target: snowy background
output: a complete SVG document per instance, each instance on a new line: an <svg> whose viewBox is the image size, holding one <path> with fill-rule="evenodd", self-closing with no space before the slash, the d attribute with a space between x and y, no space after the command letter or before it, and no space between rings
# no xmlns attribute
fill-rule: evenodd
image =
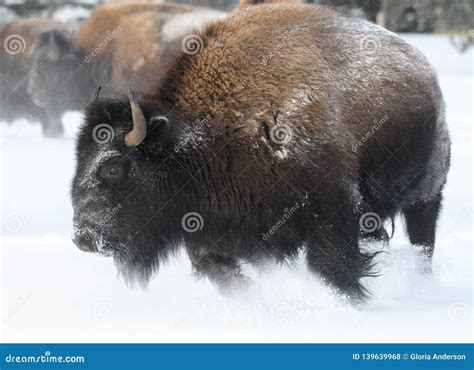
<svg viewBox="0 0 474 370"><path fill-rule="evenodd" d="M387 250L378 259L381 277L366 280L375 295L364 307L356 309L337 300L328 288L308 273L302 261L290 267L276 267L263 273L248 272L260 282L264 292L263 301L233 300L219 296L207 280L197 280L192 276L190 263L184 254L170 261L151 283L148 290L130 289L117 278L112 260L80 252L70 240L72 210L69 199L69 188L74 169L73 151L75 134L81 121L80 113L72 112L65 115L66 136L60 140L42 138L40 126L24 121L17 121L10 125L0 122L1 138L1 225L2 341L9 342L302 342L472 342L473 251L472 236L472 161L473 88L472 51L460 55L445 36L409 35L403 37L424 52L438 71L447 106L448 120L453 142L452 165L445 193L445 199L438 231L433 276L427 277L420 273L420 256L406 239L401 221L397 220L395 236L388 247L371 244L367 248Z"/></svg>

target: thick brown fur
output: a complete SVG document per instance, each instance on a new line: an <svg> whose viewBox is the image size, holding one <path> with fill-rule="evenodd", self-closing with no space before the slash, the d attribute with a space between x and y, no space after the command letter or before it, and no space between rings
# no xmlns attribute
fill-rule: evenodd
<svg viewBox="0 0 474 370"><path fill-rule="evenodd" d="M188 5L145 2L133 3L122 2L103 5L97 7L88 19L79 28L76 40L76 46L82 50L85 55L91 55L102 41L113 32L117 33L97 55L92 62L97 70L111 68L112 85L108 86L113 90L122 91L131 85L138 89L144 89L157 79L156 72L163 69L171 54L181 48L181 43L176 43L176 40L166 40L161 37L162 27L170 18L201 10L198 8ZM203 7L201 11L207 11Z"/></svg>
<svg viewBox="0 0 474 370"><path fill-rule="evenodd" d="M137 149L125 147L122 136L132 128L128 101L97 100L87 108L86 121L78 140L78 166L72 190L76 226L81 232L76 243L83 249L93 251L105 245L125 273L149 278L159 263L183 241L195 268L222 289L246 284L236 261L256 262L264 257L288 262L304 248L310 270L320 275L329 283L356 300L367 296L361 278L373 275L371 256L359 250L360 239L383 229L382 222L401 212L410 223L409 236L413 243L425 247L431 257L442 191L449 167L450 144L444 114L444 104L435 73L421 53L390 32L364 21L347 18L323 7L304 5L277 4L243 7L225 20L211 24L200 34L204 48L194 55L183 53L176 57L165 75L140 101L148 126L148 136ZM129 193L127 203L118 215L91 236L89 232L105 216L102 210L121 200L120 195ZM97 146L92 139L94 128L105 121L114 128L114 140L105 148ZM189 212L198 213L203 221L202 228L195 232L186 232L182 219ZM115 172L123 174L113 187L96 172L127 163ZM375 223L364 223L367 215L375 218Z"/></svg>

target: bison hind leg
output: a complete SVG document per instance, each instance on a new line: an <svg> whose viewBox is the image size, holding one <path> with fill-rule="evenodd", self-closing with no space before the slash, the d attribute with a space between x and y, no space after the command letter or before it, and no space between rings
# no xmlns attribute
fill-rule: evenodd
<svg viewBox="0 0 474 370"><path fill-rule="evenodd" d="M371 294L367 288L361 283L361 279L365 277L374 277L379 275L374 270L374 264L373 259L377 253L364 253L359 250L357 236L349 242L342 240L335 239L333 233L333 237L323 237L319 239L312 239L308 244L306 257L310 270L321 276L328 284L336 288L342 295L346 297L353 303L357 304L365 302Z"/></svg>
<svg viewBox="0 0 474 370"><path fill-rule="evenodd" d="M420 201L416 202L409 207L404 209L403 213L405 217L407 231L411 244L422 247L426 260L426 271L431 273L431 264L434 251L436 226L440 211L442 198L441 194L438 194L432 201Z"/></svg>

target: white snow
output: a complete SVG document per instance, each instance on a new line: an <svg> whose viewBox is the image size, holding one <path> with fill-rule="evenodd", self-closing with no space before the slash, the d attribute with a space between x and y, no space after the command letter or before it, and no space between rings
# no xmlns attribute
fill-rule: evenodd
<svg viewBox="0 0 474 370"><path fill-rule="evenodd" d="M210 22L219 20L224 18L228 15L226 12L204 9L206 10L197 10L192 12L176 15L170 18L170 20L163 26L162 33L162 39L168 42L177 39L186 35L190 32L198 32L202 27Z"/></svg>
<svg viewBox="0 0 474 370"><path fill-rule="evenodd" d="M74 136L81 119L79 112L65 115L66 136L59 140L42 138L39 126L18 120L11 125L1 124L1 215L2 341L9 342L346 342L472 342L472 271L473 267L472 222L472 115L473 90L472 53L458 54L444 36L404 36L408 41L418 46L433 63L439 74L447 105L447 113L453 142L452 165L446 190L434 261L434 274L431 278L420 273L420 257L404 236L402 222L397 220L395 236L384 254L378 258L381 276L367 281L374 295L367 305L357 309L339 301L323 283L309 274L302 262L291 267L282 267L259 274L250 271L262 286L264 298L260 301L249 299L234 300L220 296L206 279L196 280L191 275L190 263L183 254L164 266L147 291L128 288L116 275L112 260L80 252L69 239L72 228L72 211L69 199L69 187L74 168ZM371 249L383 248L379 245L369 245Z"/></svg>

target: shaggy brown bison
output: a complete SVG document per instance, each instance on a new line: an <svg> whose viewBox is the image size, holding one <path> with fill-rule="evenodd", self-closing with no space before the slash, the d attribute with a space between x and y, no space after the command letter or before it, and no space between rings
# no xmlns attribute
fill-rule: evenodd
<svg viewBox="0 0 474 370"><path fill-rule="evenodd" d="M191 36L194 30L199 28L211 21L225 17L227 13L204 8L175 4L145 3L117 3L100 6L96 9L88 20L81 25L76 40L76 47L82 51L90 72L94 77L96 84L100 84L106 93L114 94L118 92L125 93L130 85L143 89L149 87L151 82L155 81L160 73L164 73L168 61L176 52L182 48L192 53L192 48L197 46L186 36Z"/></svg>
<svg viewBox="0 0 474 370"><path fill-rule="evenodd" d="M9 112L26 116L27 111L30 107L40 117L45 134L56 136L62 133L61 117L65 111L82 109L91 99L94 90L101 85L105 94L112 96L126 92L130 83L139 88L145 88L158 77L158 71L164 70L167 62L172 54L183 47L192 52L196 45L191 37L193 30L212 20L222 18L227 14L209 9L173 4L141 3L114 3L97 7L88 19L80 25L76 35L63 32L64 26L56 22L31 20L14 22L6 31L5 35L18 34L24 38L27 52L20 55L5 55L8 64L2 66L2 75L6 75L9 81L18 81L20 86L17 90L12 84L3 87L5 97L5 109Z"/></svg>
<svg viewBox="0 0 474 370"><path fill-rule="evenodd" d="M34 99L30 93L31 87L29 77L41 63L46 60L39 58L40 51L52 43L57 43L56 38L63 40L70 40L73 36L73 29L66 24L52 20L31 18L23 20L16 20L7 25L3 30L0 36L1 45L0 52L0 119L10 121L20 118L27 118L39 120L45 135L55 135L61 132L62 128L57 112L58 103L52 99L47 98L41 101ZM64 77L64 69L59 69L54 76L45 76L45 78L52 78L56 81L62 81ZM49 57L54 62L58 62L60 55L51 50ZM79 83L77 79L72 83Z"/></svg>
<svg viewBox="0 0 474 370"><path fill-rule="evenodd" d="M224 292L251 284L238 267L240 262L258 263L264 260L291 261L301 250L305 251L309 268L341 292L357 301L367 296L360 278L373 275L371 254L362 252L359 247L361 237L381 235L382 221L399 213L404 214L411 243L422 246L429 260L434 248L436 223L449 164L450 143L445 122L443 101L435 73L424 57L396 35L368 22L349 18L319 6L282 4L243 7L227 19L208 26L200 35L202 47L198 54L181 53L158 84L146 94L121 100L97 99L86 109L86 121L77 140L77 166L72 188L75 227L73 240L80 249L112 256L124 276L131 281L147 281L166 258L184 244L195 269ZM100 129L109 129L108 140L96 140Z"/></svg>

